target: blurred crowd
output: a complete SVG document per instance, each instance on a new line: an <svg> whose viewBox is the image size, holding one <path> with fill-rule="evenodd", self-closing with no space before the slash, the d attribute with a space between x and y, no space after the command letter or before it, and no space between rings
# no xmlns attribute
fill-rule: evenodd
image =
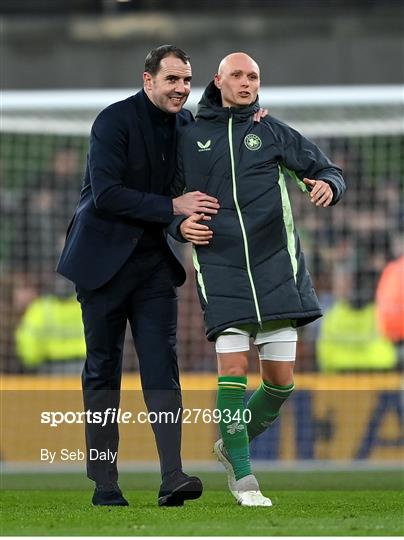
<svg viewBox="0 0 404 540"><path fill-rule="evenodd" d="M317 209L310 205L308 199L289 180L289 191L296 225L300 233L305 254L325 316L300 330L296 371L320 371L331 372L388 370L399 369L403 364L404 314L404 248L403 243L404 211L402 170L392 175L392 169L372 166L364 157L348 140L333 139L317 141L343 170L348 189L343 201L333 208ZM64 241L67 226L78 200L86 141L76 138L55 145L43 165L21 171L20 181L10 181L7 176L10 170L3 162L0 189L0 209L2 217L2 231L0 242L0 370L7 373L46 372L68 373L80 371L85 351L79 305L76 301L74 286L56 274L54 269ZM189 278L179 292L178 354L181 370L214 371L216 363L214 346L205 339L203 321L195 290L191 251L187 245L183 249L183 258ZM125 370L137 370L136 354L128 342L125 352ZM251 351L251 363L258 362Z"/></svg>

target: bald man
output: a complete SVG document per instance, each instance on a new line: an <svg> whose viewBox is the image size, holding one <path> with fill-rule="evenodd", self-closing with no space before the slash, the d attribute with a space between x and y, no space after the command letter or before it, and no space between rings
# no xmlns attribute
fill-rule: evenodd
<svg viewBox="0 0 404 540"><path fill-rule="evenodd" d="M201 191L217 198L220 204L220 211L212 217L196 214L182 221L179 226L182 237L193 244L198 293L204 314L207 338L215 343L218 361L218 389L217 408L221 413L220 429L222 438L214 444L214 452L227 471L230 491L242 506L272 506L270 499L262 495L257 481L250 468L249 443L271 425L278 416L280 407L294 390L293 373L296 353L297 327L310 323L321 316L321 310L308 273L293 219L285 178L292 178L316 207L328 207L338 202L345 190L342 171L332 163L317 146L289 126L268 115L256 123L253 116L259 108L260 69L256 62L245 53L233 53L223 59L213 80L206 89L199 105L195 123L183 128L178 144L176 190ZM251 337L258 352L263 381L244 408L244 397L247 386L248 351Z"/></svg>

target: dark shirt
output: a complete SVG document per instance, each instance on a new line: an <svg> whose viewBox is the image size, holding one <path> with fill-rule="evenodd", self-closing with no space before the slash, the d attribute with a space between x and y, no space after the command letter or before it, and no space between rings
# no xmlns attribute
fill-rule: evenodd
<svg viewBox="0 0 404 540"><path fill-rule="evenodd" d="M155 147L157 148L156 161L153 165L157 173L158 178L161 179L161 186L167 185L168 180L167 176L173 169L175 136L175 114L169 114L156 107L150 100L145 92L143 91L148 112L151 124L152 123L155 142ZM140 240L137 248L142 250L155 249L164 245L162 233L162 224L148 223Z"/></svg>

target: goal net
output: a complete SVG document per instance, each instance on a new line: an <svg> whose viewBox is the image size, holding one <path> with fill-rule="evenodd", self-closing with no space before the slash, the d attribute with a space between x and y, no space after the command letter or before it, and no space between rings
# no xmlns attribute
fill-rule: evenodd
<svg viewBox="0 0 404 540"><path fill-rule="evenodd" d="M390 430L383 448L390 447L393 458L403 446L395 432L402 419L402 406L397 397L399 389L398 371L403 358L399 340L381 330L376 299L379 280L387 264L403 255L404 206L403 201L404 167L404 87L400 86L363 87L262 88L259 101L269 112L316 142L335 163L343 168L348 190L343 200L333 209L315 209L291 181L288 186L294 217L310 272L325 315L322 319L300 330L296 367L301 392L296 401L306 408L312 390L371 388L375 393L374 400L368 403L362 424L363 448L358 440L355 448L331 449L332 432L327 415L319 422L302 427L300 420L279 435L278 450L269 455L265 446L256 446L254 457L265 459L280 455L290 459L315 457L319 459L369 457L371 436L367 431L380 407L392 415L384 429ZM46 376L78 380L85 352L79 308L74 298L74 286L56 274L54 269L64 241L67 225L78 201L83 176L90 129L96 114L107 105L135 92L129 90L88 91L3 92L2 101L0 165L1 169L0 202L1 219L0 248L0 368L11 389L18 388L18 380L36 377L46 386ZM182 246L182 256L189 278L179 292L178 351L181 372L189 389L214 388L216 361L213 345L206 341L193 275L192 257L189 246ZM128 334L125 346L124 371L137 373L138 368L136 354ZM195 88L186 107L194 112L203 89ZM335 403L323 398L319 410L333 410ZM257 372L258 366L256 355L251 351L251 373ZM296 420L299 410L292 407L285 412ZM288 437L297 441L292 453L288 452ZM335 414L346 418L349 413L342 405ZM372 436L376 441L383 438L377 430ZM321 439L315 449L311 442L317 437Z"/></svg>

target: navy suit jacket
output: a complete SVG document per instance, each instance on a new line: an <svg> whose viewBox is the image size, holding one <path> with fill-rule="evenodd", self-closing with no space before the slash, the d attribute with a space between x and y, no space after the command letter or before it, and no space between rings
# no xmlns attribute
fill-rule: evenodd
<svg viewBox="0 0 404 540"><path fill-rule="evenodd" d="M175 158L165 182L159 177L153 167L158 153L154 139L153 128L148 111L144 92L140 91L135 95L109 106L100 113L92 126L86 171L79 203L67 231L66 242L57 266L57 272L72 281L78 286L90 290L98 288L108 282L124 264L134 249L148 223L161 224L162 230L174 220L172 200L169 196L171 182L174 176ZM181 285L185 280L185 271L167 242L167 256L173 263L176 285ZM194 120L192 114L183 109L176 117L176 129Z"/></svg>

